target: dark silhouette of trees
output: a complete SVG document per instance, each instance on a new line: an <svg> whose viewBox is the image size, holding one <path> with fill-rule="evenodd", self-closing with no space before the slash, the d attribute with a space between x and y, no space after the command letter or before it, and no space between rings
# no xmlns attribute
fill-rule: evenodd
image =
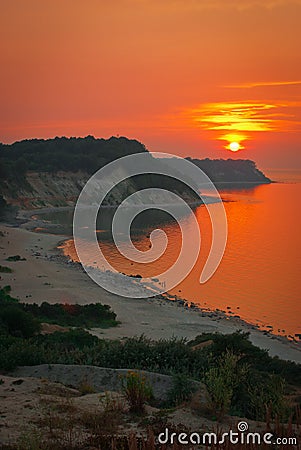
<svg viewBox="0 0 301 450"><path fill-rule="evenodd" d="M135 153L147 152L144 145L135 140L130 140L124 137L117 138L112 136L110 139L96 139L92 136L88 136L84 138L75 138L57 137L53 139L35 139L25 140L8 145L4 144L0 144L0 172L2 178L19 177L25 174L26 171L50 172L65 171L75 171L82 170L91 174L109 162L114 160L120 157Z"/></svg>
<svg viewBox="0 0 301 450"><path fill-rule="evenodd" d="M189 158L187 159L203 170L214 183L238 183L242 184L249 183L269 183L272 181L262 173L256 166L255 161L240 159L235 160L231 159L211 159L207 158L202 160Z"/></svg>

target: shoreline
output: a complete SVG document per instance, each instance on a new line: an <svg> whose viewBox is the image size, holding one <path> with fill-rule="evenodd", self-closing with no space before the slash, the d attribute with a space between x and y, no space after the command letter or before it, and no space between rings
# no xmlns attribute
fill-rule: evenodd
<svg viewBox="0 0 301 450"><path fill-rule="evenodd" d="M250 333L250 339L256 346L269 350L270 356L278 356L283 359L301 363L301 342L293 342L281 336L259 330L255 325L248 323L242 319L228 316L220 311L209 311L198 306L189 308L189 303L185 299L171 300L168 294L142 299L125 298L109 293L94 283L84 271L79 263L70 263L58 247L69 236L44 233L36 233L20 228L0 224L0 230L4 235L0 237L0 265L12 267L13 273L1 273L0 283L2 287L6 285L11 285L13 296L24 302L41 304L44 300L50 303L76 303L83 304L99 302L110 305L112 309L117 315L117 319L121 322L119 326L106 329L94 328L89 331L100 338L115 339L144 335L152 339L167 339L175 337L191 340L203 332L219 332L227 334L239 330ZM27 261L9 262L5 258L18 254Z"/></svg>

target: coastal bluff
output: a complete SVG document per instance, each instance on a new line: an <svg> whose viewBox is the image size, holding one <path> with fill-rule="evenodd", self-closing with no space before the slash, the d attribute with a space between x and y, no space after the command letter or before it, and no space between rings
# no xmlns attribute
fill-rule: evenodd
<svg viewBox="0 0 301 450"><path fill-rule="evenodd" d="M108 139L97 139L92 136L88 136L84 138L71 138L37 139L25 140L11 144L0 144L0 208L7 204L26 210L45 208L74 206L82 189L93 173L107 164L121 157L138 153L146 153L149 159L149 167L153 169L161 167L168 164L168 159L154 158L141 142L123 137L112 137ZM201 168L219 188L230 184L246 186L272 182L256 166L255 162L248 160L212 160L207 158L202 160L187 158L191 162ZM157 175L147 174L128 179L116 186L105 200L104 205L115 206L119 204L130 194L149 187L158 187L178 194L186 201L192 203L199 200L196 194L184 184L172 178Z"/></svg>
<svg viewBox="0 0 301 450"><path fill-rule="evenodd" d="M247 187L256 184L268 184L272 182L262 171L258 169L254 161L246 159L211 159L207 158L203 159L193 159L188 157L186 159L200 168L211 180L215 184L217 188L229 187Z"/></svg>

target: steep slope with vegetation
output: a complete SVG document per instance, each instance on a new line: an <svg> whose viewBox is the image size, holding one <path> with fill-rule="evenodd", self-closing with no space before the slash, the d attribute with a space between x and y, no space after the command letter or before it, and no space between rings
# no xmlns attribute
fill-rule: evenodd
<svg viewBox="0 0 301 450"><path fill-rule="evenodd" d="M123 156L140 153L144 153L148 156L150 169L160 169L162 162L157 160L146 150L145 146L137 141L124 138L96 139L90 135L85 138L58 138L46 140L38 139L27 140L8 145L0 144L0 194L6 203L26 209L57 206L72 206L75 202L84 185L93 173L107 164ZM171 178L158 175L148 174L133 177L118 184L104 201L104 205L116 205L129 195L141 189L152 187L158 187L174 192L192 202L198 200L197 195L182 183Z"/></svg>
<svg viewBox="0 0 301 450"><path fill-rule="evenodd" d="M163 164L168 164L168 160L155 159L140 142L122 137L112 137L108 139L95 139L92 135L84 138L68 138L64 137L45 140L41 139L24 140L10 145L0 144L0 210L6 204L28 209L48 207L73 206L78 196L86 182L95 171L120 157L138 153L145 153L149 158L149 168L160 169ZM200 160L187 158L202 169L218 186L222 183L270 183L269 179L257 169L254 161L244 160L212 160L208 159ZM193 202L198 199L194 192L180 182L171 178L158 175L147 174L130 178L116 186L104 204L111 205L116 205L129 195L141 189L151 187L158 187L175 192L187 200Z"/></svg>

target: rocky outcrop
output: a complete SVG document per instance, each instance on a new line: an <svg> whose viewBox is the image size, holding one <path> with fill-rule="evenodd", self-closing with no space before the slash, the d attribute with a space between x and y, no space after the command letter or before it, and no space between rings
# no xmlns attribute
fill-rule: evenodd
<svg viewBox="0 0 301 450"><path fill-rule="evenodd" d="M80 388L81 384L84 382L90 386L94 392L111 391L122 391L122 378L125 377L129 370L134 371L131 369L119 369L98 367L94 366L82 365L48 364L20 367L14 370L12 374L15 377L29 377L46 379L55 382L61 383L65 385L71 386L76 389ZM174 384L173 377L157 373L137 370L136 372L143 374L152 387L154 398L160 401L166 401L168 396L168 392L172 389ZM202 394L203 403L206 403L206 393L205 386L201 383L190 379L191 386L195 391L199 390Z"/></svg>

